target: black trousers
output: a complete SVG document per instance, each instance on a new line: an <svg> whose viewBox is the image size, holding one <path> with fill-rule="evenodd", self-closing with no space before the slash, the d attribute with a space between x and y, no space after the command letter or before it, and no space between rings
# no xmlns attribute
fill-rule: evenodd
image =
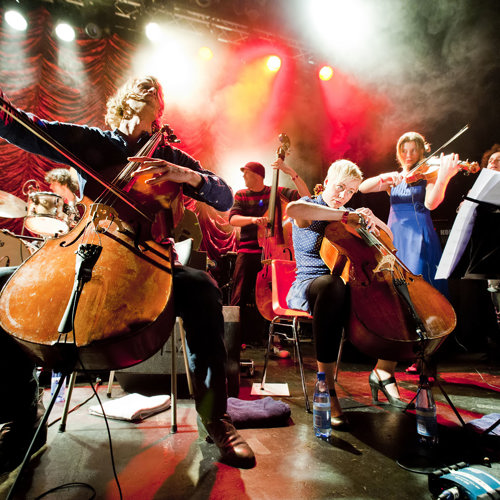
<svg viewBox="0 0 500 500"><path fill-rule="evenodd" d="M324 363L331 363L336 361L342 335L342 331L348 318L349 308L349 288L339 276L325 275L314 279L307 289L306 294L313 317L313 325L312 325L317 361Z"/></svg>
<svg viewBox="0 0 500 500"><path fill-rule="evenodd" d="M235 264L233 276L233 288L230 306L240 306L240 315L241 335L242 341L249 344L262 342L266 338L266 322L257 310L255 304L255 288L257 276L262 269L261 258L261 254L238 253Z"/></svg>

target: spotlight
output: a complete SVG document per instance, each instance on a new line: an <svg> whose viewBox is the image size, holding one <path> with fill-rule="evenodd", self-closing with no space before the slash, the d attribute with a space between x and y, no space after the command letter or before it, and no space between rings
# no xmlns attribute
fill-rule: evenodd
<svg viewBox="0 0 500 500"><path fill-rule="evenodd" d="M102 36L103 31L102 30L100 26L93 22L89 22L85 27L85 32L89 38L94 39L100 39Z"/></svg>
<svg viewBox="0 0 500 500"><path fill-rule="evenodd" d="M199 7L203 8L207 8L211 7L214 2L212 1L214 0L195 0L195 4Z"/></svg>
<svg viewBox="0 0 500 500"><path fill-rule="evenodd" d="M327 81L331 79L333 76L333 68L330 66L325 65L320 69L318 74L320 79L323 81Z"/></svg>
<svg viewBox="0 0 500 500"><path fill-rule="evenodd" d="M72 42L75 38L75 32L74 28L67 23L65 22L59 22L56 27L55 30L56 34L60 40L67 42Z"/></svg>
<svg viewBox="0 0 500 500"><path fill-rule="evenodd" d="M199 57L203 60L207 61L212 59L213 58L213 54L212 50L208 47L204 46L206 47L201 47L198 52Z"/></svg>
<svg viewBox="0 0 500 500"><path fill-rule="evenodd" d="M25 18L22 14L15 10L7 10L4 16L6 21L10 27L17 31L25 31L27 28L27 22Z"/></svg>
<svg viewBox="0 0 500 500"><path fill-rule="evenodd" d="M145 33L148 39L153 42L157 42L161 40L163 36L163 33L161 28L157 23L153 22L150 22L146 24L145 29Z"/></svg>
<svg viewBox="0 0 500 500"><path fill-rule="evenodd" d="M274 56L270 56L267 60L267 68L272 72L276 72L280 69L281 65L281 60L278 56L272 55Z"/></svg>

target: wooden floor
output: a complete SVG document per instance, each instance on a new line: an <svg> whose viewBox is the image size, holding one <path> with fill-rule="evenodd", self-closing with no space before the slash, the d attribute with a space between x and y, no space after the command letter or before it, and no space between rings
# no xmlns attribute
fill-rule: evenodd
<svg viewBox="0 0 500 500"><path fill-rule="evenodd" d="M415 417L412 411L406 413L385 405L372 405L367 378L373 363L350 358L342 364L339 380L339 397L352 426L351 432L335 432L330 443L315 438L312 429L312 416L305 411L298 368L291 359L272 359L267 382L287 382L292 396L279 398L291 407L291 419L288 426L272 428L242 429L241 433L256 452L257 466L250 470L235 469L219 463L217 447L199 439L193 402L188 399L179 399L177 434L171 434L171 409L136 423L109 420L112 442L112 456L123 499L332 499L430 499L426 471L464 461L479 465L487 455L493 465L492 472L500 477L498 441L486 440L462 426L438 387L433 391L438 404L440 444L431 455L424 454L416 442ZM29 463L13 498L34 499L51 489L74 483L43 498L58 499L92 499L92 487L98 499L119 499L120 495L114 474L109 442L104 418L88 414L88 407L97 403L95 398L69 415L66 432L58 432L59 422L50 426L47 448ZM438 372L444 389L465 422L500 411L500 365L483 360L483 354L463 358L452 356L440 363ZM254 378L241 377L240 399L251 399L250 390L252 383L260 380L264 348L247 350L243 355L255 361L256 371ZM403 364L397 374L403 397L409 401L415 394L419 377L405 373ZM308 393L312 396L315 374L312 346L304 344ZM72 397L72 407L84 401L93 394L89 384L79 380ZM4 498L16 475L12 474L0 484L0 498ZM48 421L52 422L62 413L62 404L57 403ZM118 398L126 394L117 383L111 397ZM101 398L106 401L106 385L99 387ZM50 395L46 388L44 398L47 407Z"/></svg>

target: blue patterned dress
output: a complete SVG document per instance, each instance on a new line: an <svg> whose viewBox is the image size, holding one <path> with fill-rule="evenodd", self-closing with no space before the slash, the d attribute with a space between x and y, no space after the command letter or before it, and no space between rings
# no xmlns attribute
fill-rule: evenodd
<svg viewBox="0 0 500 500"><path fill-rule="evenodd" d="M447 280L435 280L434 278L442 253L441 245L437 233L434 228L429 209L424 206L427 181L421 180L415 183L409 184L403 182L392 188L390 198L390 209L388 225L394 236L394 244L397 250L397 256L410 270L414 274L422 274L423 278L443 294L447 293Z"/></svg>
<svg viewBox="0 0 500 500"><path fill-rule="evenodd" d="M304 228L299 228L294 222L292 232L294 249L297 268L295 280L291 287L287 296L287 303L290 308L301 310L311 313L306 295L306 291L311 282L316 278L326 274L330 274L330 270L320 256L319 252L326 227L332 222L330 221L312 221L311 225ZM324 206L327 206L320 194L317 198L302 197L301 201L313 203Z"/></svg>

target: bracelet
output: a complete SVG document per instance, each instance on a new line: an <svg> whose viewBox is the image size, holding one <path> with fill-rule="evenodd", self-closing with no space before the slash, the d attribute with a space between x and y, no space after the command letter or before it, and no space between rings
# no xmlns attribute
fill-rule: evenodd
<svg viewBox="0 0 500 500"><path fill-rule="evenodd" d="M291 177L291 180L294 181L300 176L296 173L295 175Z"/></svg>
<svg viewBox="0 0 500 500"><path fill-rule="evenodd" d="M349 213L350 213L349 211L345 211L342 215L341 222L345 224L347 224L348 220Z"/></svg>

